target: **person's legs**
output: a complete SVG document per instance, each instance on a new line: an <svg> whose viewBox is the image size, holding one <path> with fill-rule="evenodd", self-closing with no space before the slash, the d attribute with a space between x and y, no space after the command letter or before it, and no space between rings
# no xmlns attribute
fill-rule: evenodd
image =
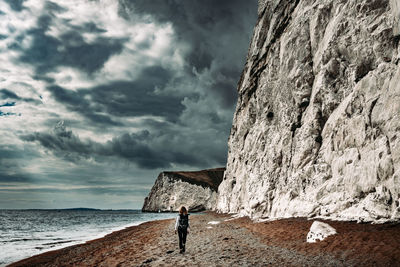
<svg viewBox="0 0 400 267"><path fill-rule="evenodd" d="M182 251L183 247L183 242L184 244L183 239L183 231L182 229L178 229L179 243L179 247Z"/></svg>
<svg viewBox="0 0 400 267"><path fill-rule="evenodd" d="M183 251L185 251L185 247L187 235L187 229L183 229L182 232L182 239L183 247Z"/></svg>

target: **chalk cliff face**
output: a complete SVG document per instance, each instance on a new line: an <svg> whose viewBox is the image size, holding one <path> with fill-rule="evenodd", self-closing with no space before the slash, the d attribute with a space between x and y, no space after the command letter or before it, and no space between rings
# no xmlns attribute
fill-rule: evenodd
<svg viewBox="0 0 400 267"><path fill-rule="evenodd" d="M396 0L264 0L259 2L259 16L250 47L246 65L238 87L239 96L230 136L227 169L220 187L216 209L222 212L241 213L256 218L274 218L298 216L310 216L363 221L382 221L400 218L399 198L400 190L400 69L399 65L400 53L399 45L400 33L400 3Z"/></svg>
<svg viewBox="0 0 400 267"><path fill-rule="evenodd" d="M219 168L215 169L192 172L164 172L160 173L156 181L149 194L145 199L142 211L176 211L183 205L191 211L211 210L216 205L217 191L218 187L222 180L225 168Z"/></svg>

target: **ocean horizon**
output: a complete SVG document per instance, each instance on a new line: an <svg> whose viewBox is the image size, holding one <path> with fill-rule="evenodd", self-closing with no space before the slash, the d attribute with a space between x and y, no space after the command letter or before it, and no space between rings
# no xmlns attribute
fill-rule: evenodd
<svg viewBox="0 0 400 267"><path fill-rule="evenodd" d="M175 217L175 213L155 213L143 212L137 209L105 209L83 208L68 208L66 209L0 209L0 243L2 248L2 252L0 256L0 266L5 266L13 262L45 252L83 243L87 241L103 237L115 231L121 230L127 227L138 225L144 222Z"/></svg>

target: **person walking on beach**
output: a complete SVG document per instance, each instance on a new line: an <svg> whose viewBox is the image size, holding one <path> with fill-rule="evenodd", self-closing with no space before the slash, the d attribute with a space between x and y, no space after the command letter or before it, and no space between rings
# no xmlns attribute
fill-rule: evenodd
<svg viewBox="0 0 400 267"><path fill-rule="evenodd" d="M183 206L179 209L179 214L176 219L175 228L175 235L178 231L180 253L181 253L185 252L185 248L187 233L188 235L190 225L189 224L189 215L187 209Z"/></svg>

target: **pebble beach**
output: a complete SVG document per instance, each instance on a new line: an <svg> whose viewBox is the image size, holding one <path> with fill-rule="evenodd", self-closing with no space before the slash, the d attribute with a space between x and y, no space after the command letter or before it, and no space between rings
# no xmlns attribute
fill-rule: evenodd
<svg viewBox="0 0 400 267"><path fill-rule="evenodd" d="M86 242L86 243L48 252L14 263L8 266L400 266L400 224L358 224L354 222L345 222L325 221L337 230L337 234L312 244L306 242L306 237L313 220L298 218L256 223L245 217L235 218L230 215L208 212L203 214L194 214L190 216L191 228L187 238L186 251L183 255L179 253L178 238L174 233L174 219L147 222L112 233L102 238Z"/></svg>

